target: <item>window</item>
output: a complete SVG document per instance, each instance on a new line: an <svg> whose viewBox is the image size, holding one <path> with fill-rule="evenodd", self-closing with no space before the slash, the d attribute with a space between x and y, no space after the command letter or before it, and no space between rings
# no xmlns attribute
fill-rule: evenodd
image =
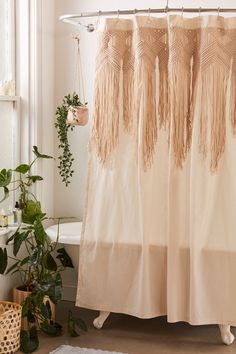
<svg viewBox="0 0 236 354"><path fill-rule="evenodd" d="M15 35L14 24L14 0L0 0L0 95L13 96L15 95L15 88L14 49L15 43L14 39Z"/></svg>

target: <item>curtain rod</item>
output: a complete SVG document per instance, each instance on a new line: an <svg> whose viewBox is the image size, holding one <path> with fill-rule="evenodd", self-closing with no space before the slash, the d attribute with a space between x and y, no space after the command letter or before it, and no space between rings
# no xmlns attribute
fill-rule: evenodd
<svg viewBox="0 0 236 354"><path fill-rule="evenodd" d="M120 10L104 11L88 12L84 12L77 14L71 14L60 16L58 19L62 21L68 19L72 19L90 17L108 16L121 15L131 15L148 13L157 13L178 12L195 13L216 12L236 12L236 8L200 8L202 7L196 8L185 8L183 7L179 8L175 8L163 7L165 8L160 8L154 9L150 8L144 9L140 9Z"/></svg>
<svg viewBox="0 0 236 354"><path fill-rule="evenodd" d="M86 27L88 32L93 32L95 28L93 24L86 25L79 22L78 19L85 18L97 17L98 18L102 16L104 17L109 16L131 15L142 14L149 14L160 13L165 14L169 12L193 13L199 13L199 14L208 12L227 13L231 13L236 12L236 8L200 8L202 7L196 8L171 8L167 6L163 8L152 9L154 8L142 9L135 9L123 10L101 11L101 10L94 12L84 12L77 14L67 14L59 17L59 20L76 26L80 25L81 26Z"/></svg>

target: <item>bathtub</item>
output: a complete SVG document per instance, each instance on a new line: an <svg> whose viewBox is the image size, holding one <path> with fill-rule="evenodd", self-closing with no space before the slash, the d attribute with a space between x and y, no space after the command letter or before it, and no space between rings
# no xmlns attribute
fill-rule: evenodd
<svg viewBox="0 0 236 354"><path fill-rule="evenodd" d="M71 222L69 223L61 223L59 226L59 234L58 243L62 245L70 256L72 260L74 267L76 271L78 270L79 252L80 239L82 224L82 222ZM50 226L46 230L46 232L51 241L56 241L57 239L58 228L58 224Z"/></svg>

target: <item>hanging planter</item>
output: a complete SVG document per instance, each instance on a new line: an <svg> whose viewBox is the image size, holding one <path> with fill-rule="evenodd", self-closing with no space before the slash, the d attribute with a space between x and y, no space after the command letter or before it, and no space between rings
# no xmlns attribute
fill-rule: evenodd
<svg viewBox="0 0 236 354"><path fill-rule="evenodd" d="M71 150L68 137L68 132L73 130L75 126L85 126L88 122L88 110L87 103L85 100L83 80L82 72L81 68L80 49L79 44L80 40L78 35L75 38L77 42L77 71L75 77L79 87L78 91L82 96L82 101L77 93L69 94L64 97L61 105L57 107L56 114L56 121L55 126L57 130L57 134L59 141L59 148L60 152L58 169L63 182L67 186L69 185L74 172L73 167L73 163L74 159Z"/></svg>
<svg viewBox="0 0 236 354"><path fill-rule="evenodd" d="M68 124L73 126L78 125L83 126L87 124L88 122L88 107L86 106L69 106L67 116L67 122Z"/></svg>

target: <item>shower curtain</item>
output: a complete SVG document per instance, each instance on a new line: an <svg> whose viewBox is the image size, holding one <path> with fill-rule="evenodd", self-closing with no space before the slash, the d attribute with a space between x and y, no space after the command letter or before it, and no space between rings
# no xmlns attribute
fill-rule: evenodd
<svg viewBox="0 0 236 354"><path fill-rule="evenodd" d="M178 16L157 18L137 16L133 19L107 19L100 25L95 84L94 115L89 144L89 166L87 186L87 197L80 252L77 306L93 309L130 314L142 318L149 318L166 314L169 322L186 321L192 324L211 324L218 323L236 325L236 100L236 18L226 18L219 16L199 16L189 19Z"/></svg>

